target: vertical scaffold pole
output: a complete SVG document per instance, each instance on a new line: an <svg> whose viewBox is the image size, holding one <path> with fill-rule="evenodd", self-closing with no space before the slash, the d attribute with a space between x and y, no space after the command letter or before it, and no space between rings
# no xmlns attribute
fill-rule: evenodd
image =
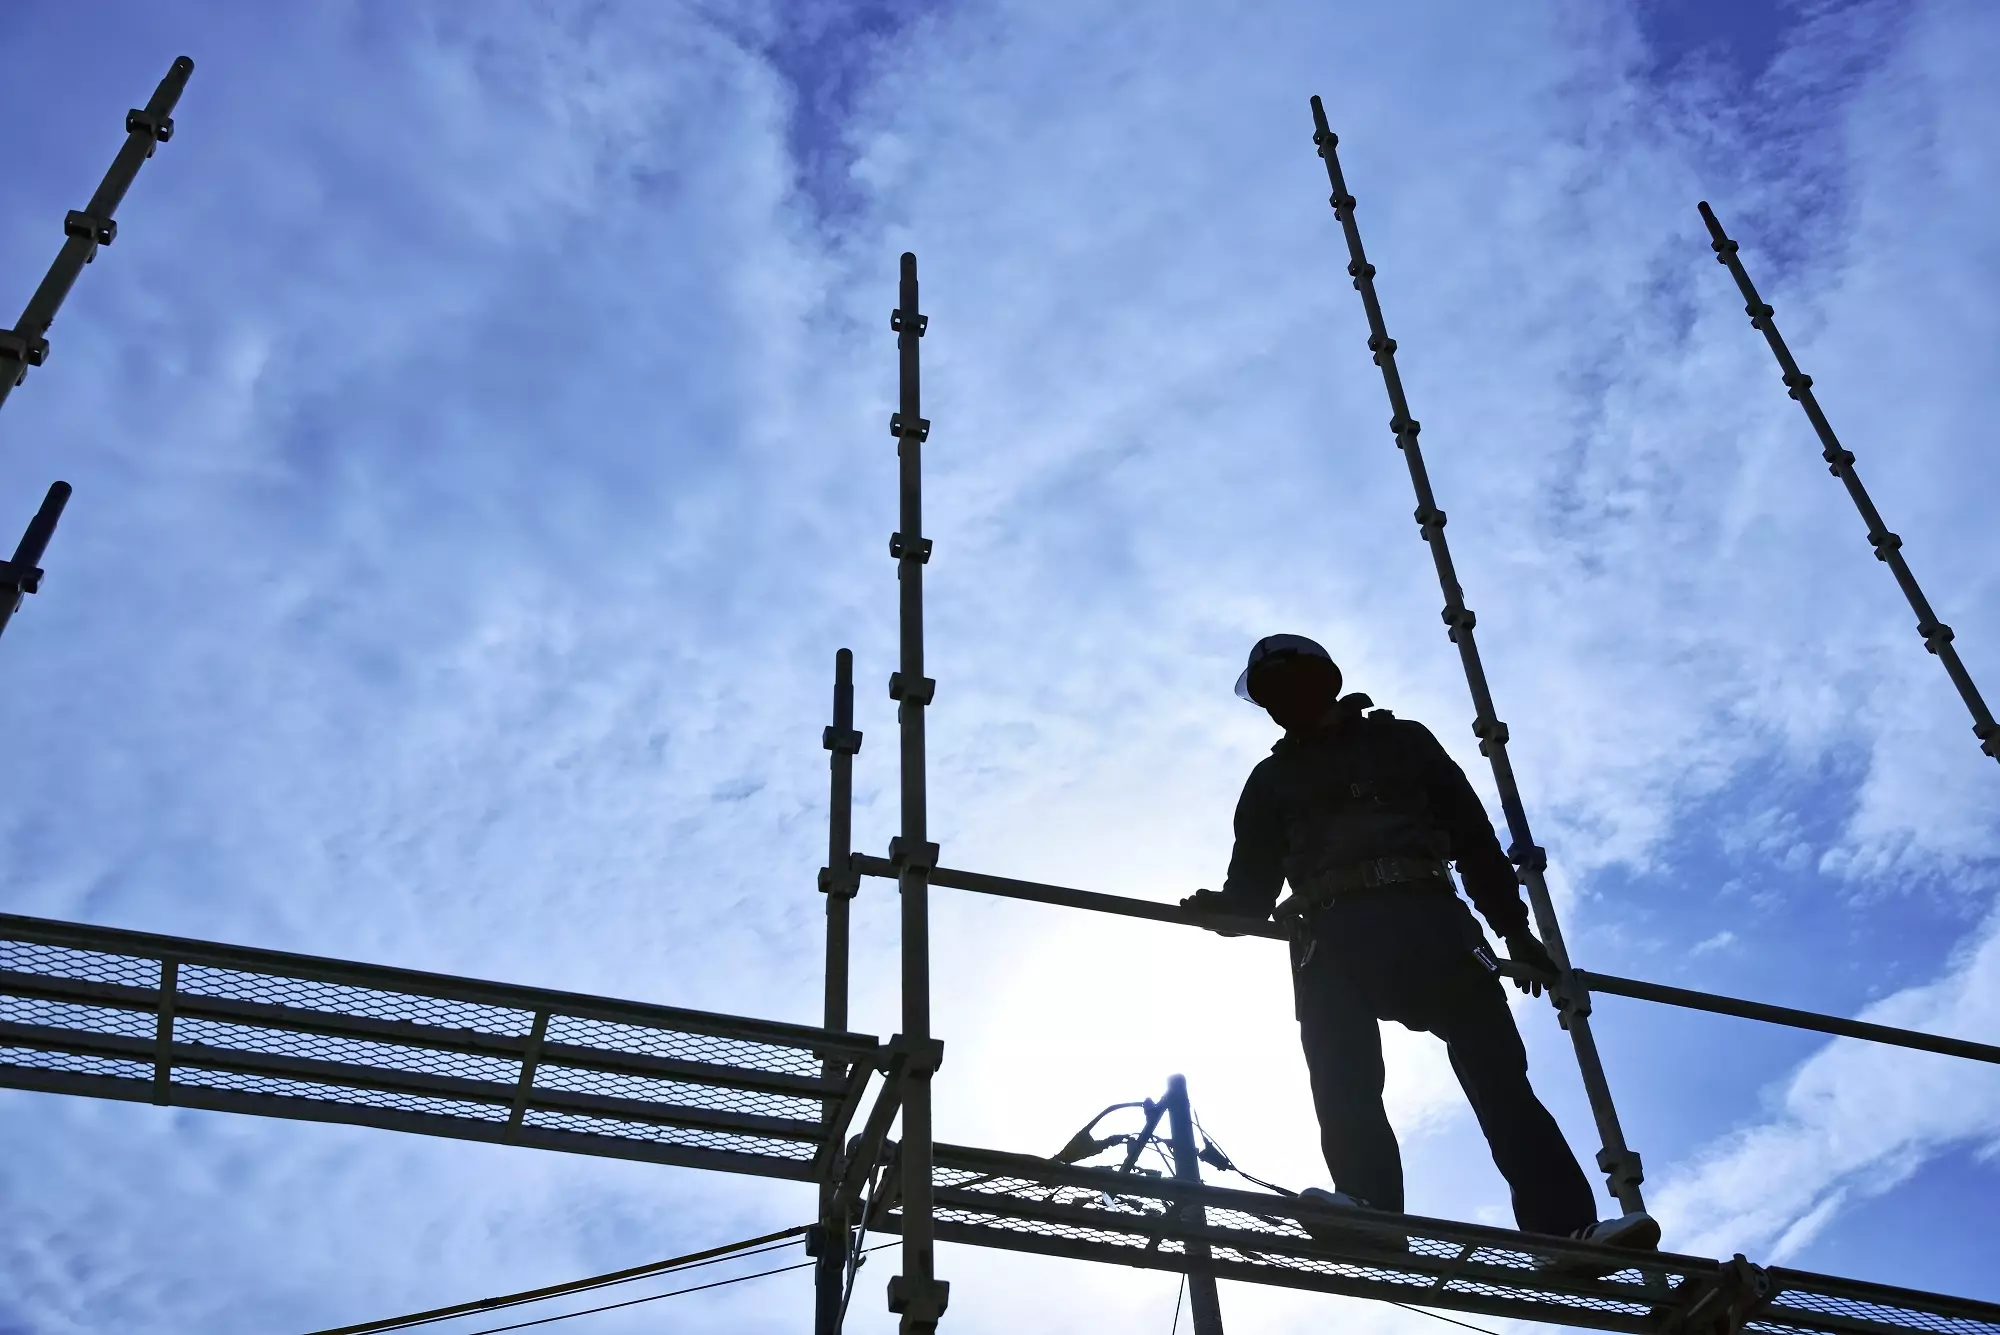
<svg viewBox="0 0 2000 1335"><path fill-rule="evenodd" d="M0 562L0 634L4 632L26 595L37 591L43 574L40 563L72 491L68 482L58 481L51 485L40 508L28 524L11 561Z"/></svg>
<svg viewBox="0 0 2000 1335"><path fill-rule="evenodd" d="M1813 379L1799 368L1775 324L1773 308L1762 300L1739 258L1737 243L1728 237L1710 205L1705 200L1698 205L1719 261L1728 268L1743 296L1752 325L1762 332L1780 367L1789 396L1800 404L1822 444L1822 454L1831 474L1840 479L1861 516L1876 558L1888 565L1917 619L1917 630L1929 652L1938 657L1973 719L1973 730L1985 754L2000 761L2000 729L1952 644L1955 633L1934 614L1901 552L1902 539L1887 528L1854 470L1855 456L1841 445L1812 391Z"/></svg>
<svg viewBox="0 0 2000 1335"><path fill-rule="evenodd" d="M1165 1100L1175 1179L1199 1186L1201 1177L1185 1077L1176 1073L1169 1079ZM1206 1242L1193 1241L1186 1243L1187 1287L1194 1335L1224 1335L1216 1283L1209 1267L1210 1251ZM1205 1210L1196 1202L1182 1208L1183 1223L1198 1228L1205 1224Z"/></svg>
<svg viewBox="0 0 2000 1335"><path fill-rule="evenodd" d="M144 109L129 110L125 121L127 138L85 209L69 211L64 222L65 243L13 329L0 331L0 405L26 376L29 369L42 365L49 351L46 335L63 301L85 265L93 260L99 246L111 245L117 233L113 214L135 179L141 165L173 133L172 113L194 68L191 58L177 57Z"/></svg>
<svg viewBox="0 0 2000 1335"><path fill-rule="evenodd" d="M1444 535L1446 516L1437 506L1418 443L1420 424L1410 413L1394 357L1396 344L1387 332L1373 280L1375 268L1367 261L1354 214L1356 200L1347 190L1337 156L1337 136L1330 130L1320 97L1311 98L1317 148L1325 164L1331 189L1330 203L1343 230L1350 257L1348 271L1362 299L1370 332L1368 346L1382 375L1392 411L1390 429L1405 458L1418 501L1415 518L1433 557L1445 602L1442 617L1459 652L1475 707L1473 730L1492 769L1512 841L1508 852L1526 888L1540 934L1562 973L1553 994L1564 1025L1571 1037L1602 1146L1596 1159L1614 1197L1626 1211L1643 1210L1641 1157L1627 1146L1589 1023L1589 996L1571 966L1545 878L1547 850L1535 845L1507 750L1508 730L1496 713L1474 636L1475 615L1466 605Z"/></svg>
<svg viewBox="0 0 2000 1335"><path fill-rule="evenodd" d="M899 408L889 423L899 454L899 528L890 538L890 554L898 562L900 641L899 670L890 677L889 696L898 703L901 751L901 834L890 842L890 859L897 867L901 909L902 967L902 1042L907 1055L899 1162L902 1272L889 1282L889 1308L900 1316L901 1335L930 1335L946 1310L949 1286L935 1278L932 1206L932 1078L941 1060L941 1046L931 1038L927 885L938 854L927 833L925 711L934 696L935 683L924 675L923 572L933 544L922 535L921 450L931 425L921 414L919 347L928 319L920 313L916 256L906 252L902 255L898 304L890 319L899 347Z"/></svg>
<svg viewBox="0 0 2000 1335"><path fill-rule="evenodd" d="M851 868L852 792L853 759L862 746L862 734L854 728L853 655L843 647L836 653L832 724L823 732L823 746L830 754L830 778L828 863L819 873L819 888L826 897L827 932L826 943L824 1028L839 1032L849 1028L850 903L858 891L859 877ZM850 1221L833 1217L836 1183L831 1173L821 1184L819 1249L816 1272L816 1335L837 1335L840 1322ZM829 1063L822 1074L838 1075L838 1068ZM831 1102L823 1110L823 1119L834 1115Z"/></svg>

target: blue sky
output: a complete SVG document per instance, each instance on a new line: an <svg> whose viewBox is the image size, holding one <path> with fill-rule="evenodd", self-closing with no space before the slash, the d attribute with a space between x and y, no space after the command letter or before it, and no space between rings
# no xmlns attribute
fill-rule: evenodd
<svg viewBox="0 0 2000 1335"><path fill-rule="evenodd" d="M1310 138L1307 96L1326 97L1536 828L1585 967L2000 1040L1999 781L1709 251L1693 203L1716 204L1974 673L2000 693L2000 539L1991 526L1995 243L1998 17L1972 2L1550 4L1156 9L1109 5L30 7L0 33L0 79L28 109L1 147L0 276L23 301L117 145L120 117L182 52L198 61L173 140L147 167L52 333L53 355L0 412L0 518L24 522L52 477L76 484L45 585L6 635L0 855L10 910L797 1020L817 1014L828 677L839 645L859 659L858 845L880 850L894 826L891 397L895 255L918 250L926 287L934 831L952 864L1167 900L1220 878L1234 794L1271 732L1228 691L1249 642L1281 628L1317 635L1377 702L1430 723L1491 798ZM812 1203L797 1187L369 1132L0 1094L0 1332L303 1330L607 1270L803 1221ZM2000 1228L2000 1082L1992 1071L1604 999L1600 1039L1669 1244L2000 1299L1977 1239ZM939 1135L1008 1149L1053 1150L1095 1109L1186 1073L1206 1125L1253 1172L1301 1186L1321 1178L1283 973L1267 945L939 894ZM945 1248L955 1330L1165 1328L1174 1300L1166 1278ZM1416 1210L1499 1222L1506 1202L1436 1045L1394 1035L1390 1086ZM1228 1286L1224 1311L1247 1329L1432 1329L1422 1316ZM797 1330L806 1290L796 1274L672 1303L690 1329ZM856 1027L892 1031L893 902L877 885L857 905ZM1587 1157L1589 1119L1559 1030L1522 1009L1539 1086ZM883 1331L878 1260L850 1328Z"/></svg>

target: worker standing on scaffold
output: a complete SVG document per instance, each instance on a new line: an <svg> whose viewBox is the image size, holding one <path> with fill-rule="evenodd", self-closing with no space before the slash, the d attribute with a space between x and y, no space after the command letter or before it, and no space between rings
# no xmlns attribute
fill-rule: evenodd
<svg viewBox="0 0 2000 1335"><path fill-rule="evenodd" d="M1599 1222L1589 1183L1557 1124L1528 1083L1526 1055L1485 936L1454 888L1448 863L1455 861L1466 892L1517 962L1552 978L1555 962L1530 929L1517 878L1465 773L1423 725L1373 709L1366 695L1341 696L1342 675L1323 646L1301 635L1266 636L1253 647L1235 693L1264 708L1286 733L1250 774L1235 813L1235 845L1224 890L1201 890L1181 902L1185 908L1261 919L1273 914L1291 929L1297 1015L1327 1162L1337 1190L1309 1189L1303 1198L1339 1209L1405 1210L1399 1147L1383 1108L1384 1070L1379 1021L1390 1020L1440 1036L1511 1194L1518 1226L1524 1231L1630 1248L1657 1246L1659 1226L1643 1212ZM1276 903L1287 879L1294 895ZM1520 980L1538 996L1541 984Z"/></svg>

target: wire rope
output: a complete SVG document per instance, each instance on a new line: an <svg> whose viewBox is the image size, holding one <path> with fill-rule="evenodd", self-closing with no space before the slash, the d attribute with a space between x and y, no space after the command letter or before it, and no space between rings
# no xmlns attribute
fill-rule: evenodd
<svg viewBox="0 0 2000 1335"><path fill-rule="evenodd" d="M576 1311L467 1333L467 1335L494 1335L637 1305L812 1267L817 1264L817 1260L808 1260L749 1274L732 1277L686 1288ZM870 1252L898 1245L894 1242L885 1242L864 1250Z"/></svg>
<svg viewBox="0 0 2000 1335"><path fill-rule="evenodd" d="M1479 1333L1479 1335L1498 1335L1487 1328L1462 1321L1425 1309L1398 1302L1391 1301L1390 1305Z"/></svg>
<svg viewBox="0 0 2000 1335"><path fill-rule="evenodd" d="M566 1283L427 1310L405 1315L315 1332L312 1335L371 1335L375 1332L400 1330L476 1313L503 1309L539 1300L598 1289L666 1273L696 1268L741 1255L759 1255L778 1250L807 1231L802 1225L728 1245Z"/></svg>

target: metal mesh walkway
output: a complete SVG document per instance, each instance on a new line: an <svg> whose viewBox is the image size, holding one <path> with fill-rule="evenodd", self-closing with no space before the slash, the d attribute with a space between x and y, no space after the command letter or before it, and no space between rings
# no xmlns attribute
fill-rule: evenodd
<svg viewBox="0 0 2000 1335"><path fill-rule="evenodd" d="M946 1241L1178 1272L1190 1267L1189 1246L1208 1245L1214 1277L1473 1313L1648 1335L1745 1328L1774 1335L1804 1332L1852 1335L1923 1332L1933 1335L2000 1335L2000 1306L1782 1269L1657 1253L1622 1253L1479 1226L1410 1216L1375 1216L1360 1223L1271 1194L1215 1188L940 1143L935 1146L936 1237ZM894 1234L901 1226L893 1208L872 1226ZM1322 1227L1321 1241L1306 1231L1305 1218Z"/></svg>
<svg viewBox="0 0 2000 1335"><path fill-rule="evenodd" d="M0 1086L321 1121L805 1180L819 1176L875 1065L875 1038L730 1016L0 914Z"/></svg>

